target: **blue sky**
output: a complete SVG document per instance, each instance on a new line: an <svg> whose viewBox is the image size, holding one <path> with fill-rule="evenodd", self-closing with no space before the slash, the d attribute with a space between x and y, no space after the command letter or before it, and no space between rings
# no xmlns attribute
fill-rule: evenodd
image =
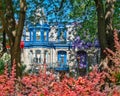
<svg viewBox="0 0 120 96"><path fill-rule="evenodd" d="M51 5L49 7L47 6L44 7L45 13L47 17L48 22L61 22L68 21L69 17L69 14L71 10L71 8L69 0L66 1L66 3L64 3L62 8L60 9L62 10L56 11L58 7L59 9L61 0L45 0L44 3L44 4L49 5ZM51 14L47 14L50 13L51 12Z"/></svg>
<svg viewBox="0 0 120 96"><path fill-rule="evenodd" d="M66 0L66 3L64 3L62 8L60 9L62 10L56 11L56 9L60 7L60 4L61 0L43 0L43 5L42 3L40 6L41 7L44 7L44 11L46 16L47 21L50 22L72 22L74 21L69 18L69 14L71 10L71 8L72 8L70 3L69 0ZM35 4L35 1L37 1L39 4L42 0L26 0L27 1L27 5L26 18L28 18L34 15L34 10L35 12L36 7L40 7ZM20 10L19 5L17 2L18 2L18 0L14 0L15 7L16 5L17 7L17 11L18 11ZM16 15L15 13L15 17L18 18L19 18L17 13L17 15Z"/></svg>

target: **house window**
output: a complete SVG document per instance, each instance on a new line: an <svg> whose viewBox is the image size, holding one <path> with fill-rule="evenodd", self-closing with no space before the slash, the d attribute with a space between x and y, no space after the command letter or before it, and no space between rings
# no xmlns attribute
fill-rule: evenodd
<svg viewBox="0 0 120 96"><path fill-rule="evenodd" d="M62 66L66 64L67 60L67 55L65 51L58 51L58 61L60 66Z"/></svg>
<svg viewBox="0 0 120 96"><path fill-rule="evenodd" d="M30 50L28 55L30 60L31 65L33 62L33 52L34 51Z"/></svg>
<svg viewBox="0 0 120 96"><path fill-rule="evenodd" d="M48 61L48 51L46 49L44 52L44 59L45 61L43 62L47 63Z"/></svg>
<svg viewBox="0 0 120 96"><path fill-rule="evenodd" d="M35 55L34 62L37 63L41 63L41 50L37 50L35 51Z"/></svg>
<svg viewBox="0 0 120 96"><path fill-rule="evenodd" d="M45 30L44 35L44 41L48 40L47 39L47 32Z"/></svg>
<svg viewBox="0 0 120 96"><path fill-rule="evenodd" d="M66 37L66 33L67 32L62 31L58 32L58 40L61 41L65 41Z"/></svg>
<svg viewBox="0 0 120 96"><path fill-rule="evenodd" d="M25 37L26 37L25 41L30 41L30 33L27 28L26 31Z"/></svg>
<svg viewBox="0 0 120 96"><path fill-rule="evenodd" d="M60 33L60 40L62 40L63 42L64 38L64 34L62 30Z"/></svg>
<svg viewBox="0 0 120 96"><path fill-rule="evenodd" d="M36 41L40 41L41 39L41 35L40 30L37 30L36 33Z"/></svg>
<svg viewBox="0 0 120 96"><path fill-rule="evenodd" d="M34 35L33 31L30 31L30 41L33 41L33 35Z"/></svg>

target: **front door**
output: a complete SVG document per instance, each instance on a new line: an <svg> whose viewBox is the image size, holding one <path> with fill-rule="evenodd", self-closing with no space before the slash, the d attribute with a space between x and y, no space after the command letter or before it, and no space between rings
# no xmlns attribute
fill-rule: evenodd
<svg viewBox="0 0 120 96"><path fill-rule="evenodd" d="M86 68L87 66L87 53L85 51L81 50L82 51L78 51L77 54L78 67L81 68Z"/></svg>
<svg viewBox="0 0 120 96"><path fill-rule="evenodd" d="M58 58L59 66L62 67L66 65L67 58L66 57L66 52L64 51L59 51L58 54Z"/></svg>

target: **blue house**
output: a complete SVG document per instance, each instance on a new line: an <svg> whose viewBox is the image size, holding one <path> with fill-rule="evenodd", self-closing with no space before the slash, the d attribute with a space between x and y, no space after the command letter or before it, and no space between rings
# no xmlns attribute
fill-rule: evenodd
<svg viewBox="0 0 120 96"><path fill-rule="evenodd" d="M23 36L23 40L25 45L23 46L25 46L23 50L22 57L22 61L29 66L27 66L28 70L31 66L35 65L40 68L42 67L45 62L47 66L47 68L51 68L55 70L56 71L69 71L69 66L73 65L74 62L71 62L72 59L69 53L72 51L72 42L70 42L74 39L74 35L73 35L75 31L73 31L74 26L72 25L68 25L60 24L52 26L51 26L46 23L42 24L29 24L27 28L25 28Z"/></svg>

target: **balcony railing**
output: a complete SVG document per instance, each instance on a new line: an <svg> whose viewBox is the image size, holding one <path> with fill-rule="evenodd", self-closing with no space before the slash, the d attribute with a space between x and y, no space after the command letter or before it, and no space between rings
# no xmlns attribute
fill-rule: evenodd
<svg viewBox="0 0 120 96"><path fill-rule="evenodd" d="M42 64L36 63L34 63L29 66L31 66L31 70L33 73L36 72L34 73L39 72L39 70L43 70L44 68L49 69L53 69L55 71L69 71L69 66L66 64L61 64L61 62L53 62L52 64L50 63Z"/></svg>

